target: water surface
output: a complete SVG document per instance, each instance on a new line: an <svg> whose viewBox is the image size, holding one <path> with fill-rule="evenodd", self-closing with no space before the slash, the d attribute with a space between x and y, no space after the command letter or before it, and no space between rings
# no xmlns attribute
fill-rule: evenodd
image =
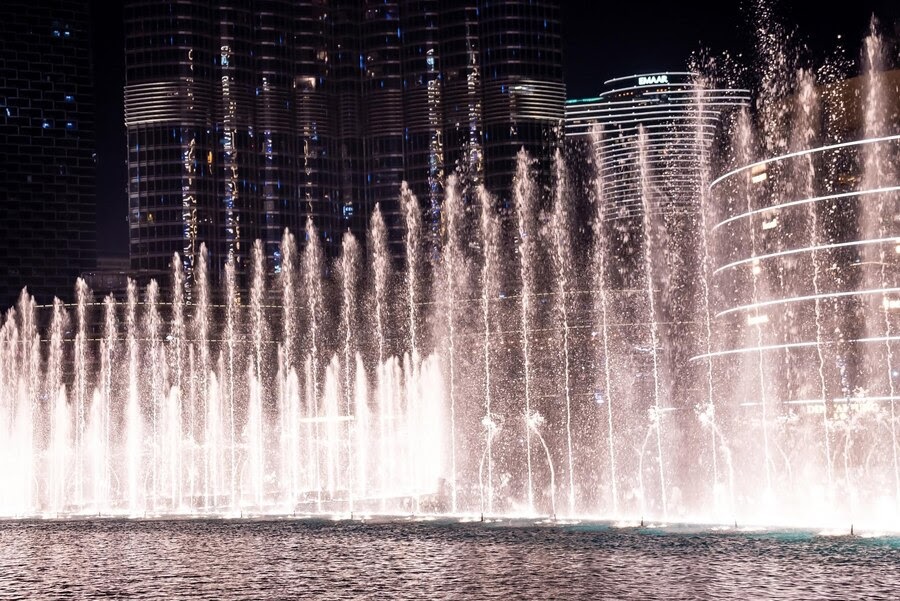
<svg viewBox="0 0 900 601"><path fill-rule="evenodd" d="M810 599L895 598L900 592L900 538L831 537L803 531L782 532L706 531L688 528L614 528L600 524L544 524L531 522L463 523L456 521L417 522L402 520L337 521L310 519L302 520L89 520L0 522L0 599L113 597L147 599L471 599L650 599L740 599L771 598Z"/></svg>

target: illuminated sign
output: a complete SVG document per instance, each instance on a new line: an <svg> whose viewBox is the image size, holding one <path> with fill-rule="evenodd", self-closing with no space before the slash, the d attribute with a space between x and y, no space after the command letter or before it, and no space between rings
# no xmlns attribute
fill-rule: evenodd
<svg viewBox="0 0 900 601"><path fill-rule="evenodd" d="M656 75L652 76L641 76L638 80L638 84L642 86L648 85L659 84L667 84L669 83L667 75Z"/></svg>

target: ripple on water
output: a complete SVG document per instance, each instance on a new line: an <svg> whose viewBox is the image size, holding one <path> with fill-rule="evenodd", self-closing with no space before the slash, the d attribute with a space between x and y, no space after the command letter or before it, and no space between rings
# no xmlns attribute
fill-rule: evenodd
<svg viewBox="0 0 900 601"><path fill-rule="evenodd" d="M436 519L427 521L391 520L181 520L114 520L30 521L0 523L0 598L91 597L227 599L448 598L498 599L523 598L661 598L734 599L759 598L834 599L892 597L900 587L900 538L832 536L800 531L753 532L627 527L605 524L483 523Z"/></svg>

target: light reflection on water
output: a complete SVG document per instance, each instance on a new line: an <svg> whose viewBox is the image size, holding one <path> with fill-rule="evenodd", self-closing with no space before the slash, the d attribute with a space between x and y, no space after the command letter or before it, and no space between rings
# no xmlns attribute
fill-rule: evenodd
<svg viewBox="0 0 900 601"><path fill-rule="evenodd" d="M900 592L900 538L823 536L810 532L767 532L703 531L686 528L614 528L593 524L548 525L531 522L473 523L398 520L368 521L307 520L178 520L156 521L95 520L0 522L0 598L96 597L223 599L454 598L658 598L739 599L757 598L836 599L890 597Z"/></svg>

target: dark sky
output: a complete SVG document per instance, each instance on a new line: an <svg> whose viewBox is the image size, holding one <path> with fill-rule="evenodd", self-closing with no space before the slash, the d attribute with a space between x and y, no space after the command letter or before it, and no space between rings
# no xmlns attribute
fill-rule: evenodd
<svg viewBox="0 0 900 601"><path fill-rule="evenodd" d="M91 5L94 46L95 97L97 118L97 190L98 256L128 255L128 248L126 178L126 145L123 103L124 71L124 42L122 26L122 6L117 0L90 0Z"/></svg>
<svg viewBox="0 0 900 601"><path fill-rule="evenodd" d="M751 3L744 0L722 0L718 2L699 2L695 0L650 1L646 0L563 0L564 60L568 98L596 96L605 80L644 72L684 69L690 54L702 47L716 51L729 50L735 54L752 52L754 27L749 14ZM814 52L830 51L838 41L836 36L840 34L854 57L860 41L866 33L873 13L884 22L895 22L900 16L900 0L772 0L769 5L788 31L793 31L798 42L808 45Z"/></svg>
<svg viewBox="0 0 900 601"><path fill-rule="evenodd" d="M747 54L752 52L753 38L747 0L721 0L717 3L684 0L562 0L565 74L569 98L596 96L606 79L643 72L684 69L690 53L702 47ZM126 148L122 101L124 78L124 48L121 4L113 0L91 0L95 43L95 68L97 83L98 169L98 250L101 257L127 254L125 175ZM876 14L883 22L893 23L900 19L900 0L773 0L774 12L799 41L818 51L829 50L837 43L837 35L841 34L852 56L857 55L859 42L866 33L871 15Z"/></svg>

